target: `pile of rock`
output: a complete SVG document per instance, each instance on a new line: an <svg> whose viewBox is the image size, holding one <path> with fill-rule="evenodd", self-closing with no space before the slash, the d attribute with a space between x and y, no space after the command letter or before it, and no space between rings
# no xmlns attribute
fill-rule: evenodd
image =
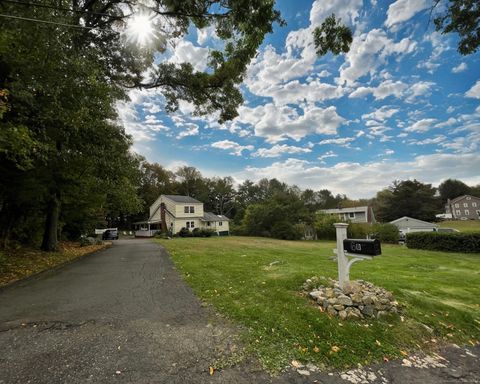
<svg viewBox="0 0 480 384"><path fill-rule="evenodd" d="M332 316L336 316L343 320L349 318L359 318L372 317L379 318L389 313L399 313L399 306L398 302L394 300L392 293L382 288L374 286L372 283L361 280L353 281L349 282L343 290L339 287L338 282L334 280L330 280L327 284L315 286L318 279L313 278L307 280L304 284L303 288L310 298L316 301L321 310Z"/></svg>

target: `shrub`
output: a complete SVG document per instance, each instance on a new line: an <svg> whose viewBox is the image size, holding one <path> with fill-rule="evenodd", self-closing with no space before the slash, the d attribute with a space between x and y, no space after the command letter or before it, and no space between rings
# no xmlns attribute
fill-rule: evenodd
<svg viewBox="0 0 480 384"><path fill-rule="evenodd" d="M452 252L473 253L480 252L480 232L462 233L448 233L426 232L407 233L406 240L407 247L413 249L422 249L438 251Z"/></svg>
<svg viewBox="0 0 480 384"><path fill-rule="evenodd" d="M192 230L192 233L191 233L193 237L202 237L201 229L197 227Z"/></svg>
<svg viewBox="0 0 480 384"><path fill-rule="evenodd" d="M383 242L388 243L398 243L399 239L399 233L398 229L395 225L387 223L385 224L377 223L372 226L372 234L373 234L372 238L376 238Z"/></svg>
<svg viewBox="0 0 480 384"><path fill-rule="evenodd" d="M340 221L337 215L332 216L324 214L318 214L315 224L315 229L317 234L317 238L323 240L336 240L336 230L333 224Z"/></svg>
<svg viewBox="0 0 480 384"><path fill-rule="evenodd" d="M301 239L302 233L294 225L287 221L281 221L275 223L272 227L271 234L273 238L288 240L297 240Z"/></svg>
<svg viewBox="0 0 480 384"><path fill-rule="evenodd" d="M368 237L366 236L370 234L373 232L371 224L363 223L350 223L349 227L347 229L347 234L348 238L359 239L364 239Z"/></svg>
<svg viewBox="0 0 480 384"><path fill-rule="evenodd" d="M188 228L182 227L180 231L178 232L178 236L181 237L192 237L192 233L187 229Z"/></svg>

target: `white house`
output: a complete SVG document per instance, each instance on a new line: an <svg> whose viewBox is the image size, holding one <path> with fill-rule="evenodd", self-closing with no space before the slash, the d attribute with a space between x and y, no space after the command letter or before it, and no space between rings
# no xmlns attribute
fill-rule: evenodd
<svg viewBox="0 0 480 384"><path fill-rule="evenodd" d="M349 221L353 223L374 223L376 222L374 214L372 208L369 206L363 206L359 207L342 208L332 209L325 209L318 211L321 213L338 216L339 219L343 221Z"/></svg>
<svg viewBox="0 0 480 384"><path fill-rule="evenodd" d="M150 207L150 216L147 221L135 223L137 228L135 232L135 237L150 237L162 230L162 226L166 226L163 229L173 234L178 233L183 227L191 231L196 228L207 229L211 229L219 235L229 235L229 220L226 216L214 214L210 212L204 212L204 208L203 203L189 196L173 195L161 195Z"/></svg>
<svg viewBox="0 0 480 384"><path fill-rule="evenodd" d="M413 232L423 232L438 231L438 225L436 224L409 217L405 216L398 219L392 221L389 223L394 225L398 228L401 233L405 234Z"/></svg>

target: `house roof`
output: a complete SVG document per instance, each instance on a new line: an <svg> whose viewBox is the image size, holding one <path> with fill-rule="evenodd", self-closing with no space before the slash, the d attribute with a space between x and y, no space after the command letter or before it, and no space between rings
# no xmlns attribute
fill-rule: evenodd
<svg viewBox="0 0 480 384"><path fill-rule="evenodd" d="M175 202L180 203L194 203L201 204L203 203L189 196L175 195L163 195L164 197L169 199Z"/></svg>
<svg viewBox="0 0 480 384"><path fill-rule="evenodd" d="M462 195L460 196L450 200L450 203L454 203L467 197L470 197L475 199L480 200L480 198L475 196L469 195Z"/></svg>
<svg viewBox="0 0 480 384"><path fill-rule="evenodd" d="M229 221L229 220L226 216L222 215L217 215L213 213L209 212L204 212L204 214L203 218L200 219L203 221Z"/></svg>
<svg viewBox="0 0 480 384"><path fill-rule="evenodd" d="M359 207L354 207L342 208L330 209L326 209L320 210L320 212L327 213L340 213L359 212L367 212L367 211L369 207L367 206L363 206Z"/></svg>
<svg viewBox="0 0 480 384"><path fill-rule="evenodd" d="M402 221L410 221L414 223L421 224L425 225L426 224L433 227L438 227L438 225L433 223L428 222L413 218L406 216L399 218L390 222L390 224L394 224L398 223Z"/></svg>

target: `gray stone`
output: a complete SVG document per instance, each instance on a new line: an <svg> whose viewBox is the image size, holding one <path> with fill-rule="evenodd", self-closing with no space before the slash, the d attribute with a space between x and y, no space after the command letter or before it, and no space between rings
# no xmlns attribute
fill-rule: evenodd
<svg viewBox="0 0 480 384"><path fill-rule="evenodd" d="M337 303L342 305L349 306L353 305L352 299L349 297L345 295L342 295L337 298Z"/></svg>
<svg viewBox="0 0 480 384"><path fill-rule="evenodd" d="M335 316L337 316L337 311L331 306L330 305L327 309L327 313L330 315Z"/></svg>
<svg viewBox="0 0 480 384"><path fill-rule="evenodd" d="M315 300L318 299L318 298L323 296L323 292L321 291L315 290L311 292L310 291L309 295L311 298Z"/></svg>
<svg viewBox="0 0 480 384"><path fill-rule="evenodd" d="M368 306L373 304L373 301L372 296L365 296L362 298L362 302L366 305Z"/></svg>
<svg viewBox="0 0 480 384"><path fill-rule="evenodd" d="M338 303L337 300L338 299L334 297L329 299L328 298L328 302L330 305L334 305Z"/></svg>
<svg viewBox="0 0 480 384"><path fill-rule="evenodd" d="M374 310L373 306L369 305L365 305L364 310L363 308L362 313L363 315L371 317L374 316Z"/></svg>
<svg viewBox="0 0 480 384"><path fill-rule="evenodd" d="M341 320L345 320L347 317L347 312L344 310L341 311L340 312L339 310L338 315Z"/></svg>
<svg viewBox="0 0 480 384"><path fill-rule="evenodd" d="M348 295L359 293L362 291L362 287L358 282L354 281L349 281L351 282L346 283L344 287L343 292Z"/></svg>
<svg viewBox="0 0 480 384"><path fill-rule="evenodd" d="M361 293L355 293L351 295L351 298L353 302L358 304L361 303L362 303L362 297Z"/></svg>
<svg viewBox="0 0 480 384"><path fill-rule="evenodd" d="M377 316L377 318L385 317L388 313L385 311L378 311Z"/></svg>
<svg viewBox="0 0 480 384"><path fill-rule="evenodd" d="M338 305L334 305L333 308L338 311L342 311L346 308L342 305L336 304Z"/></svg>

